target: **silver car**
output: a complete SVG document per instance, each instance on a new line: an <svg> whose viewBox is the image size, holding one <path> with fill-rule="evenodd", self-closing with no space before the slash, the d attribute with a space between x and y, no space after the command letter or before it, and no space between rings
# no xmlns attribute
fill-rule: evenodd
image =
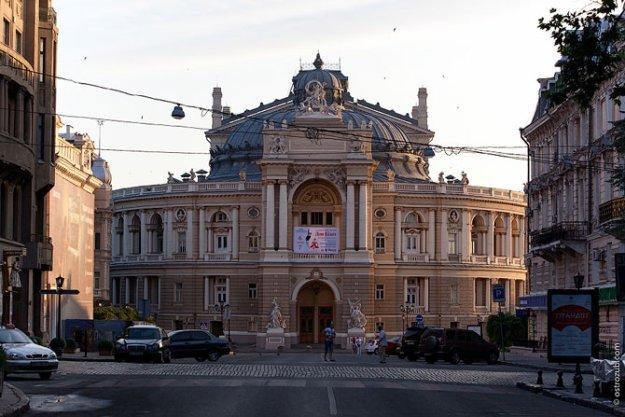
<svg viewBox="0 0 625 417"><path fill-rule="evenodd" d="M58 367L58 360L55 353L50 349L34 343L31 339L18 329L0 328L0 345L5 352L7 360L6 374L17 373L38 373L41 379L45 380L50 379L52 373L57 371Z"/></svg>

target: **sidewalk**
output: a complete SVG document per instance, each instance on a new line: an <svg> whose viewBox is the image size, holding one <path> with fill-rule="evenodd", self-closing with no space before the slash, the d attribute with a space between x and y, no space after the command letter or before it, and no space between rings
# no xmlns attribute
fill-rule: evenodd
<svg viewBox="0 0 625 417"><path fill-rule="evenodd" d="M12 417L20 415L29 410L29 399L23 392L14 386L5 382L2 395L0 399L0 417Z"/></svg>
<svg viewBox="0 0 625 417"><path fill-rule="evenodd" d="M532 369L554 372L560 370L571 373L575 371L575 364L567 364L549 363L547 360L547 351L542 351L532 352L530 348L512 347L509 352L505 352L505 360L503 359L503 355L500 355L500 362L505 365L516 366ZM589 375L593 375L592 369L590 364L581 364L582 374Z"/></svg>

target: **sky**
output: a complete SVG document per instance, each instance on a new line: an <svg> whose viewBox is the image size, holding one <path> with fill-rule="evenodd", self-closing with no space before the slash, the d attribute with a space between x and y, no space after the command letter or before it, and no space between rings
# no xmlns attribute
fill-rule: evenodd
<svg viewBox="0 0 625 417"><path fill-rule="evenodd" d="M312 62L318 50L325 62L341 62L342 72L348 76L351 95L405 114L416 104L418 87L428 88L429 128L435 132L434 144L460 146L523 146L518 129L529 124L538 94L537 78L553 75L557 55L548 34L536 28L538 18L546 15L551 7L567 9L583 6L587 0L357 0L308 2L287 0L187 0L174 2L159 0L54 0L59 30L57 75L209 108L213 86L222 87L223 102L236 113L286 96L301 62ZM190 170L208 169L208 146L202 130L144 126L105 122L100 129L96 121L65 117L61 119L78 131L87 133L105 149L136 149L198 152L193 155L151 154L102 150L102 156L110 162L114 188L166 182L168 170L177 176ZM179 122L170 117L173 106L57 81L57 112L63 114L184 125L209 129L212 115L188 108L185 119ZM435 181L440 171L457 176L466 171L471 184L521 190L526 180L526 162L466 153L448 155L440 152L430 160L430 176ZM525 154L524 147L507 151Z"/></svg>

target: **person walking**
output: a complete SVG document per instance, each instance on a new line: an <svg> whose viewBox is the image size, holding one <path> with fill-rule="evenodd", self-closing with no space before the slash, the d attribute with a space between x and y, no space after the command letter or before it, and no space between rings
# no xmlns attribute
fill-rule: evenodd
<svg viewBox="0 0 625 417"><path fill-rule="evenodd" d="M380 363L386 363L386 348L388 343L387 340L386 334L383 328L383 324L379 324L381 325L378 325L378 352L380 360Z"/></svg>
<svg viewBox="0 0 625 417"><path fill-rule="evenodd" d="M324 361L328 361L328 354L330 361L334 362L333 355L334 340L336 333L333 327L333 322L330 322L328 326L324 330L325 340Z"/></svg>
<svg viewBox="0 0 625 417"><path fill-rule="evenodd" d="M356 338L356 352L359 357L362 353L362 348L363 340L360 336Z"/></svg>

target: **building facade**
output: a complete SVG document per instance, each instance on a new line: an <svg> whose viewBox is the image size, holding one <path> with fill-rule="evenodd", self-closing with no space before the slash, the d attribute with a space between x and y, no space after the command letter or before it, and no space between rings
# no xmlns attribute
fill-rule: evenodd
<svg viewBox="0 0 625 417"><path fill-rule="evenodd" d="M584 275L584 288L599 288L600 300L600 340L609 343L622 340L622 315L616 298L615 277L615 254L625 253L624 236L618 236L616 225L622 225L625 203L623 192L610 183L611 171L625 167L623 157L615 152L610 134L612 122L623 118L622 108L609 98L615 80L605 83L595 97L589 110L583 111L571 101L552 107L547 94L557 80L557 76L540 80L539 99L532 122L521 131L529 146L531 168L528 195L529 228L531 240L529 254L530 294L521 300L521 306L530 312L530 339L545 340L547 336L547 290L553 288L575 288L573 277L578 274Z"/></svg>
<svg viewBox="0 0 625 417"><path fill-rule="evenodd" d="M427 127L427 91L421 88L412 115L402 115L366 101L351 98L347 77L338 69L327 69L318 55L313 65L294 76L290 95L235 116L221 105L221 88L213 89L213 128L205 134L210 142L210 174L203 170L183 174L181 181L170 174L167 183L114 190L111 278L111 298L114 304L133 304L166 328L205 327L217 333L228 332L234 341L263 343L274 298L278 303L285 319L287 344L320 342L322 329L332 320L336 325L339 343L345 343L351 303L359 303L367 319L365 331L371 334L376 323L383 323L390 334L398 334L421 313L426 325L460 327L482 324L496 308L490 297L492 283L504 282L508 294L505 310L513 311L517 298L524 293L525 269L523 263L525 198L523 193L470 185L467 176L430 179L428 159L434 154L429 145L435 134ZM407 317L402 318L401 305L410 307ZM230 305L223 316L219 304Z"/></svg>
<svg viewBox="0 0 625 417"><path fill-rule="evenodd" d="M112 209L112 177L108 162L98 155L94 157L92 164L93 174L102 181L102 185L95 192L94 242L94 276L93 291L94 303L96 304L110 300L110 278L111 245Z"/></svg>
<svg viewBox="0 0 625 417"><path fill-rule="evenodd" d="M2 38L0 44L0 257L2 264L2 323L11 322L26 332L40 334L40 316L41 306L39 293L43 272L52 269L52 243L46 221L46 195L54 184L55 123L52 116L55 112L55 80L57 31L56 16L50 0L25 1L19 0L1 1L0 12L2 19Z"/></svg>
<svg viewBox="0 0 625 417"><path fill-rule="evenodd" d="M95 153L93 141L85 134L71 133L68 125L67 132L56 138L55 185L47 197L48 217L50 236L59 248L54 257L52 270L47 273L43 285L47 290L56 288L55 278L61 276L65 278L63 289L77 289L79 294L62 296L61 303L62 308L61 319L93 319L94 285L94 219L96 210L95 201L96 190L104 183L95 176L92 169ZM43 308L42 317L42 333L45 339L50 339L58 336L56 332L58 319L57 295L45 295L42 301Z"/></svg>

